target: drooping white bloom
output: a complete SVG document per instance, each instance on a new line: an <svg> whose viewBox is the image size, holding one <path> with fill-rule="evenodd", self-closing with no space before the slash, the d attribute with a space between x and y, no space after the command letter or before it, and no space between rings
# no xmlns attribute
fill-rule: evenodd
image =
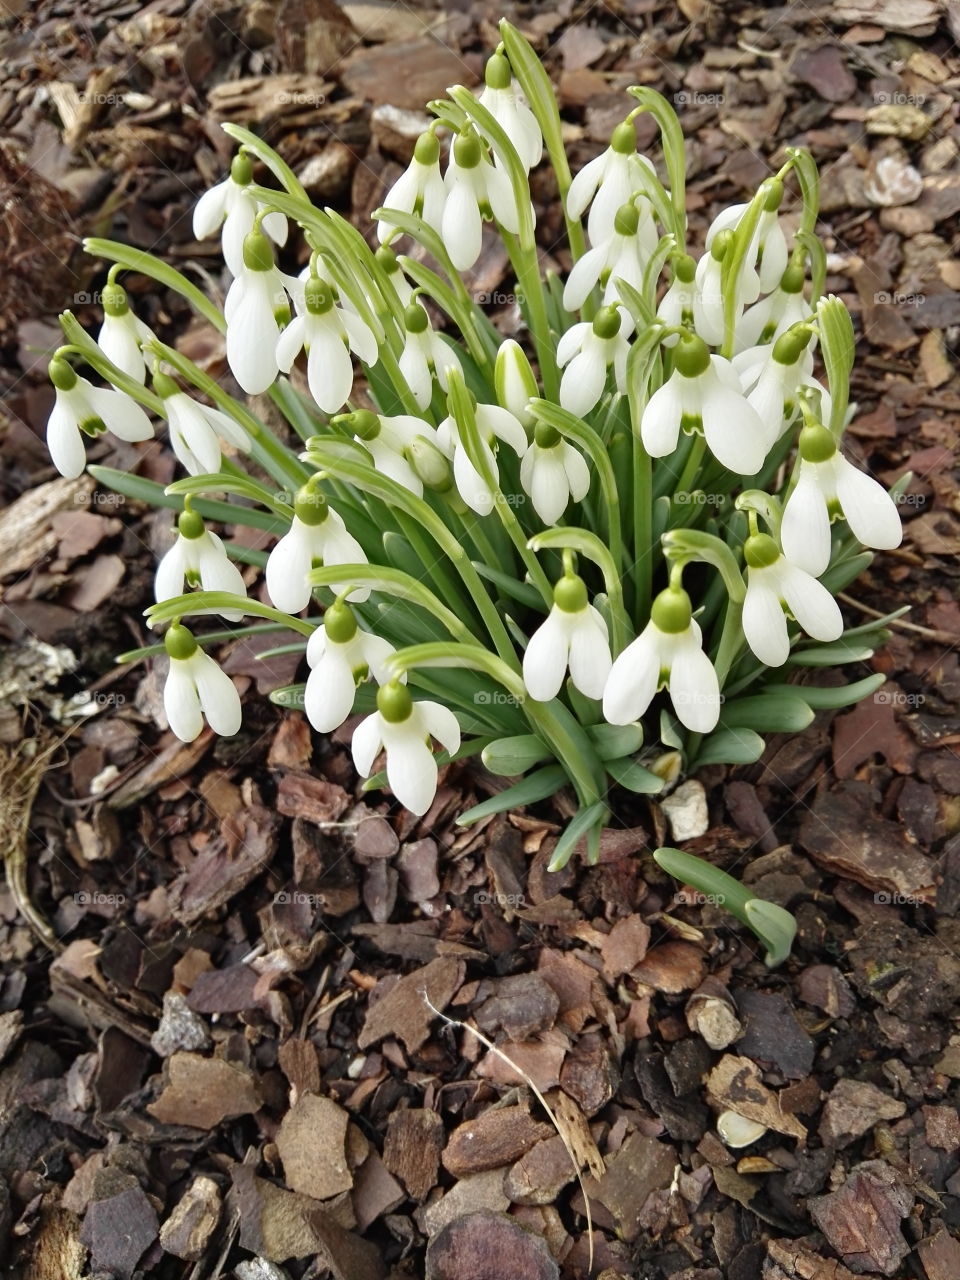
<svg viewBox="0 0 960 1280"><path fill-rule="evenodd" d="M774 342L794 325L809 320L810 309L804 297L804 273L802 267L790 265L776 288L749 308L738 321L736 328L736 349L740 351L758 345Z"/></svg>
<svg viewBox="0 0 960 1280"><path fill-rule="evenodd" d="M523 677L528 693L536 701L550 701L558 695L568 668L573 684L585 697L599 699L602 695L612 662L606 623L597 609L589 604L586 586L581 578L569 572L557 582L554 591L554 603L546 620L531 637L524 654Z"/></svg>
<svg viewBox="0 0 960 1280"><path fill-rule="evenodd" d="M420 409L426 409L430 402L432 394L432 379L434 374L442 390L447 391L447 370L452 367L460 368L460 361L454 349L450 346L432 329L425 309L417 300L406 307L405 316L405 342L399 361L399 367Z"/></svg>
<svg viewBox="0 0 960 1280"><path fill-rule="evenodd" d="M413 813L420 817L428 811L436 793L439 766L429 744L431 737L436 738L452 756L459 748L461 737L459 724L450 709L431 701L414 702L405 686L395 679L381 685L377 695L377 711L360 723L354 731L351 745L355 767L362 776L368 776L381 749L385 750L387 780L397 800Z"/></svg>
<svg viewBox="0 0 960 1280"><path fill-rule="evenodd" d="M702 429L711 452L728 469L741 475L752 475L759 471L775 439L771 427L763 423L744 397L738 377L730 362L717 355L711 356L702 340L691 335L675 349L675 368L667 381L653 394L643 412L640 429L644 446L653 457L665 457L676 449L681 429Z"/></svg>
<svg viewBox="0 0 960 1280"><path fill-rule="evenodd" d="M880 483L857 468L839 452L831 432L820 424L811 424L801 430L796 483L785 504L781 529L782 544L785 556L807 573L818 576L828 568L831 551L830 522L842 514L856 538L866 547L888 551L902 542L902 526L895 502Z"/></svg>
<svg viewBox="0 0 960 1280"><path fill-rule="evenodd" d="M174 544L161 559L156 572L154 592L157 603L182 595L187 584L191 588L199 586L206 591L219 591L246 597L247 592L240 569L228 558L222 539L206 529L203 519L194 511L186 508L177 521L178 535ZM219 611L221 616L230 621L239 621L244 616L242 611L225 609Z"/></svg>
<svg viewBox="0 0 960 1280"><path fill-rule="evenodd" d="M720 694L718 678L712 663L703 651L701 630L693 618L690 598L682 588L668 587L654 601L649 622L640 635L616 658L603 695L603 714L610 724L627 724L643 716L658 690L666 687L678 719L692 732L707 733L717 726L720 710Z"/></svg>
<svg viewBox="0 0 960 1280"><path fill-rule="evenodd" d="M658 307L657 317L664 325L672 327L691 327L694 323L694 307L696 295L695 277L696 273L696 264L693 258L688 255L682 255L673 262L673 278ZM668 348L674 346L680 338L677 334L670 334L664 338L663 345Z"/></svg>
<svg viewBox="0 0 960 1280"><path fill-rule="evenodd" d="M308 642L306 654L310 671L304 693L304 708L311 725L319 732L330 733L344 722L352 711L357 685L372 676L380 685L391 678L385 662L397 651L389 642L359 627L349 606L338 600L325 611L323 624L314 631Z"/></svg>
<svg viewBox="0 0 960 1280"><path fill-rule="evenodd" d="M811 345L812 336L808 326L800 326L785 334L773 344L748 349L735 356L732 362L748 401L768 429L771 441L775 442L798 413L798 393L801 387L813 386L829 404L829 394L812 377L814 364Z"/></svg>
<svg viewBox="0 0 960 1280"><path fill-rule="evenodd" d="M783 183L777 179L770 179L764 184L766 199L746 254L745 272L755 272L760 292L768 293L777 287L788 264L788 245L777 213L783 197ZM707 233L706 246L709 251L715 237L725 231L736 231L749 205L744 203L730 206L716 217Z"/></svg>
<svg viewBox="0 0 960 1280"><path fill-rule="evenodd" d="M122 371L141 384L145 382L146 366L141 346L156 339L153 331L135 315L129 305L126 291L112 281L104 288L102 299L105 317L96 341L108 359Z"/></svg>
<svg viewBox="0 0 960 1280"><path fill-rule="evenodd" d="M376 469L419 497L423 496L424 486L423 479L411 464L410 452L416 441L424 440L436 447L436 430L422 419L411 415L377 415L365 409L333 419L335 425L341 425L354 433L354 437L371 455Z"/></svg>
<svg viewBox="0 0 960 1280"><path fill-rule="evenodd" d="M238 276L243 269L243 247L246 236L252 231L255 219L260 207L246 190L253 177L253 166L249 156L241 152L232 161L230 174L225 180L206 191L195 206L193 217L193 231L196 238L201 240L209 237L223 224L221 246L226 264L232 275ZM263 215L261 225L265 233L280 247L285 243L287 235L287 219L278 211L274 210Z"/></svg>
<svg viewBox="0 0 960 1280"><path fill-rule="evenodd" d="M573 326L562 335L557 346L557 364L564 370L559 391L560 406L580 417L585 417L601 399L606 382L608 367L613 366L617 390L623 395L626 390L626 364L629 348L623 329L624 313L616 307L603 307L592 322L582 322Z"/></svg>
<svg viewBox="0 0 960 1280"><path fill-rule="evenodd" d="M542 156L542 136L537 121L525 100L517 82L513 80L508 59L502 54L496 53L488 60L485 71L485 86L480 96L479 102L489 110L500 125L513 145L522 164L528 172L539 163Z"/></svg>
<svg viewBox="0 0 960 1280"><path fill-rule="evenodd" d="M53 464L62 476L73 479L81 474L86 464L83 435L96 436L107 430L126 442L140 442L154 437L153 427L143 409L127 395L112 389L96 388L86 379L78 376L66 359L55 356L49 363L49 375L56 391L55 403L47 422L46 440Z"/></svg>
<svg viewBox="0 0 960 1280"><path fill-rule="evenodd" d="M351 393L354 375L350 351L371 367L380 359L377 339L366 323L353 312L336 306L333 288L314 275L307 282L304 293L305 310L290 322L279 336L276 346L276 360L280 372L288 373L300 351L305 347L307 351L307 372L309 389L319 408L326 413L334 413L341 409Z"/></svg>
<svg viewBox="0 0 960 1280"><path fill-rule="evenodd" d="M539 422L535 428L533 441L523 456L520 469L520 484L530 497L537 514L546 525L553 525L564 513L570 501L581 502L591 487L589 467L581 454L561 437L554 428Z"/></svg>
<svg viewBox="0 0 960 1280"><path fill-rule="evenodd" d="M274 606L288 613L295 614L307 607L313 590L307 578L312 568L319 566L335 566L341 564L366 565L367 558L360 544L347 530L341 517L328 506L322 494L308 483L298 493L294 503L294 517L289 531L278 542L269 554L265 575L268 594ZM356 587L347 598L359 603L369 598L369 587ZM336 583L333 589L342 594L350 584Z"/></svg>
<svg viewBox="0 0 960 1280"><path fill-rule="evenodd" d="M729 235L724 238L718 238L712 249L705 252L697 263L695 275L693 304L695 329L698 336L711 346L720 346L724 339L724 297L722 289L722 259L730 240ZM737 316L742 313L745 300L741 288L737 302Z"/></svg>
<svg viewBox="0 0 960 1280"><path fill-rule="evenodd" d="M588 232L591 244L598 245L606 242L613 233L617 211L638 192L644 190L647 180L645 172L652 173L654 168L647 159L637 154L635 126L630 122L624 122L614 129L609 147L597 157L586 164L574 177L567 195L566 205L568 216L575 219L581 218L588 204L593 201L588 219Z"/></svg>
<svg viewBox="0 0 960 1280"><path fill-rule="evenodd" d="M447 192L439 168L440 144L434 133L426 132L419 137L409 166L391 188L384 199L383 209L419 216L431 228L440 234ZM377 222L377 233L381 244L387 243L398 232L396 227L385 218Z"/></svg>
<svg viewBox="0 0 960 1280"><path fill-rule="evenodd" d="M540 392L530 363L519 344L513 339L507 339L500 343L495 362L494 381L498 403L510 412L525 427L533 426L534 418L528 406L531 400L539 397Z"/></svg>
<svg viewBox="0 0 960 1280"><path fill-rule="evenodd" d="M280 337L280 322L289 320L289 307L284 279L274 263L273 252L263 232L253 231L244 239L242 268L232 283L225 300L224 315L227 323L226 352L231 372L246 394L260 394L271 386L278 374L277 349Z"/></svg>
<svg viewBox="0 0 960 1280"><path fill-rule="evenodd" d="M463 501L479 515L489 515L493 510L497 499L488 480L477 470L464 448L459 425L451 415L438 426L436 441L442 452L451 460L456 487ZM511 413L497 405L477 404L474 409L482 456L494 479L499 480L495 452L499 441L508 444L520 458L524 456L528 444L525 430Z"/></svg>
<svg viewBox="0 0 960 1280"><path fill-rule="evenodd" d="M407 278L396 254L389 245L380 245L375 254L376 262L386 276L401 305L404 309L410 305L413 295L413 286Z"/></svg>
<svg viewBox="0 0 960 1280"><path fill-rule="evenodd" d="M209 655L203 652L188 629L179 624L175 624L166 631L164 641L169 660L169 671L164 688L164 708L171 730L181 741L192 742L202 732L204 716L215 733L228 738L240 730L242 716L240 696L232 680Z"/></svg>
<svg viewBox="0 0 960 1280"><path fill-rule="evenodd" d="M153 378L154 389L162 398L168 423L170 443L176 456L191 476L210 475L220 472L222 455L221 441L226 441L240 451L249 452L250 443L246 433L229 415L215 408L201 404L182 391L169 376L158 372Z"/></svg>
<svg viewBox="0 0 960 1280"><path fill-rule="evenodd" d="M567 311L577 311L597 284L604 286L603 301L606 306L621 301L617 280L622 279L642 292L645 263L658 244L656 227L645 201L641 210L634 200L620 207L615 217L613 233L607 240L588 250L572 267L564 289L563 304Z"/></svg>
<svg viewBox="0 0 960 1280"><path fill-rule="evenodd" d="M748 645L757 658L767 666L779 667L787 660L790 650L786 611L790 613L804 631L815 640L829 642L838 639L844 629L838 603L824 585L781 553L773 539L765 534L756 534L748 538L743 548L748 569L746 596L743 609L743 629Z"/></svg>
<svg viewBox="0 0 960 1280"><path fill-rule="evenodd" d="M478 136L472 130L461 134L454 140L444 181L446 192L441 228L442 237L454 266L459 270L467 270L475 264L481 252L483 217L493 216L507 232L515 234L519 231L519 215L509 178L503 169L495 166L486 156Z"/></svg>

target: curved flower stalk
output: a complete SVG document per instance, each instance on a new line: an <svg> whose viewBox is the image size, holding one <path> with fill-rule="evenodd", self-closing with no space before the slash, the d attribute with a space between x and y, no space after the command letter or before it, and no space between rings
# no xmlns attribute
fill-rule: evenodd
<svg viewBox="0 0 960 1280"><path fill-rule="evenodd" d="M234 277L223 312L168 262L107 240L90 246L111 263L100 346L65 312L66 345L50 364L57 397L48 427L51 455L62 474L77 477L85 467L84 435L148 441L152 414L167 420L173 453L190 476L168 486L99 465L94 478L139 501L185 505L174 546L159 565L151 625L172 623L165 640L137 654L169 653L169 722L184 737L239 729L238 692L180 620L220 614L244 634L252 617L308 638L303 683L273 695L328 733L376 696L376 709L353 733L354 762L366 777L385 749L387 779L399 803L422 815L432 806L439 772L434 738L453 756L476 754L513 782L457 819L463 824L570 789L577 809L555 846L550 866L563 866L583 840L589 862L624 791L653 795L703 764L750 763L764 751L763 734L804 728L816 708L850 705L875 683L788 685L775 670L790 661L816 667L869 654L885 639L884 619L845 636L837 598L868 558L861 548L892 549L901 537L896 502L843 455L856 345L843 300L822 295L827 258L815 235L819 186L811 157L797 148L747 203L716 211L704 244L687 235L683 136L674 110L649 87L635 85L604 152L571 175L558 108L546 72L518 31L505 22L480 95L453 85L383 204L376 234L367 236L332 209L315 209L289 166L248 129L224 126L241 149L228 178L200 202L196 234L222 232L226 265ZM176 347L159 341L133 314L117 275L131 270L179 296L225 339L229 367L245 393L271 397L270 420L230 396ZM547 158L563 202L571 265L564 278L544 277L528 178ZM504 289L513 290L521 325L505 338L461 274L476 265L484 235L501 237ZM781 959L792 935L789 918L747 896L739 913ZM638 152L635 117L646 111L661 132L662 174ZM213 531L249 526L267 539L267 555L244 537ZM283 376L305 351L307 391ZM825 368L823 385L812 374L815 344ZM291 227L303 243L277 252ZM254 164L276 186L253 182ZM81 362L103 386L79 376Z"/></svg>

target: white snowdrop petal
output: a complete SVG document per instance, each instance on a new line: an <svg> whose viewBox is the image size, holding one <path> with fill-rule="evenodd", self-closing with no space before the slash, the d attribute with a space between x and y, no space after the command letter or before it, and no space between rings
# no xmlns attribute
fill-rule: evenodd
<svg viewBox="0 0 960 1280"><path fill-rule="evenodd" d="M789 655L789 640L786 621L780 601L776 577L771 578L769 568L748 570L748 583L742 618L744 634L751 650L758 659L769 667L781 667Z"/></svg>
<svg viewBox="0 0 960 1280"><path fill-rule="evenodd" d="M442 221L442 237L448 249L454 266L459 270L468 270L475 264L480 254L482 245L482 220L476 198L470 186L461 180L448 185Z"/></svg>
<svg viewBox="0 0 960 1280"><path fill-rule="evenodd" d="M704 434L710 450L722 465L735 473L746 476L753 476L762 468L766 455L766 435L763 423L739 390L735 391L717 380L703 395L701 410Z"/></svg>
<svg viewBox="0 0 960 1280"><path fill-rule="evenodd" d="M893 549L901 544L903 533L901 520L895 502L880 483L857 468L845 458L836 454L835 481L838 498L845 518L851 530L860 542L869 547L882 550Z"/></svg>
<svg viewBox="0 0 960 1280"><path fill-rule="evenodd" d="M221 250L228 269L234 277L240 277L245 271L243 249L246 236L252 231L256 215L256 206L251 197L241 190L234 188L236 193L224 222L221 240Z"/></svg>
<svg viewBox="0 0 960 1280"><path fill-rule="evenodd" d="M675 373L659 388L654 392L643 411L640 425L641 437L645 448L652 457L665 457L677 448L684 409L680 375Z"/></svg>
<svg viewBox="0 0 960 1280"><path fill-rule="evenodd" d="M671 656L669 691L678 719L692 732L709 733L716 727L720 712L720 694L718 678L712 663L691 631L676 641Z"/></svg>
<svg viewBox="0 0 960 1280"><path fill-rule="evenodd" d="M478 404L476 410L477 423L482 429L490 431L510 447L521 457L527 450L527 436L520 422L507 410L496 405Z"/></svg>
<svg viewBox="0 0 960 1280"><path fill-rule="evenodd" d="M563 367L581 350L587 333L593 327L587 322L579 322L563 333L557 344L557 362L559 367Z"/></svg>
<svg viewBox="0 0 960 1280"><path fill-rule="evenodd" d="M279 246L283 246L286 242L288 231L288 224L285 215L277 210L272 210L264 215L261 221L261 226L264 232Z"/></svg>
<svg viewBox="0 0 960 1280"><path fill-rule="evenodd" d="M107 358L121 370L141 384L145 382L146 370L143 355L139 343L139 334L132 315L128 313L125 317L106 316L97 339L98 344Z"/></svg>
<svg viewBox="0 0 960 1280"><path fill-rule="evenodd" d="M350 346L360 360L371 367L375 366L379 358L379 350L377 340L372 330L362 319L351 312L342 309L339 317L348 338Z"/></svg>
<svg viewBox="0 0 960 1280"><path fill-rule="evenodd" d="M387 665L388 660L396 651L394 646L383 638L372 633L359 630L358 638L362 654L369 668L371 674L378 684L383 684L391 678L391 673Z"/></svg>
<svg viewBox="0 0 960 1280"><path fill-rule="evenodd" d="M276 359L279 370L285 374L289 374L295 360L304 346L306 331L306 318L302 315L296 315L280 334L276 348Z"/></svg>
<svg viewBox="0 0 960 1280"><path fill-rule="evenodd" d="M817 465L801 461L798 480L784 507L781 531L783 552L789 560L811 575L818 576L828 568L831 551L830 520L825 496L818 481Z"/></svg>
<svg viewBox="0 0 960 1280"><path fill-rule="evenodd" d="M595 194L598 186L602 180L611 154L608 149L582 167L574 177L568 190L566 204L568 215L574 219L580 219Z"/></svg>
<svg viewBox="0 0 960 1280"><path fill-rule="evenodd" d="M269 555L265 573L268 594L274 607L291 614L297 614L305 608L311 599L312 591L306 577L312 568L313 550L309 532L295 516L289 532L280 539Z"/></svg>
<svg viewBox="0 0 960 1280"><path fill-rule="evenodd" d="M438 741L451 755L458 751L461 743L461 733L460 726L453 712L443 705L432 701L423 701L415 704L414 712L428 733Z"/></svg>
<svg viewBox="0 0 960 1280"><path fill-rule="evenodd" d="M173 545L162 557L157 567L154 582L154 598L158 603L183 594L186 568L184 541L179 534Z"/></svg>
<svg viewBox="0 0 960 1280"><path fill-rule="evenodd" d="M436 759L427 744L416 737L408 735L401 737L397 734L397 741L387 741L386 771L388 783L396 798L406 808L418 816L425 814L430 807L436 794L438 774ZM388 726L392 731L396 726Z"/></svg>
<svg viewBox="0 0 960 1280"><path fill-rule="evenodd" d="M399 359L399 366L405 380L410 389L419 408L426 409L430 402L432 390L432 379L425 354L420 346L409 336Z"/></svg>
<svg viewBox="0 0 960 1280"><path fill-rule="evenodd" d="M229 366L238 383L247 394L260 394L267 390L277 377L278 367L276 355L280 332L273 310L273 301L268 281L262 281L244 295L243 305L237 308L228 323L226 338L226 350ZM262 272L253 274L266 276L272 273Z"/></svg>
<svg viewBox="0 0 960 1280"><path fill-rule="evenodd" d="M353 365L348 349L332 328L326 327L312 334L307 363L308 385L312 396L320 409L327 414L337 413L345 404L351 393L353 385Z"/></svg>
<svg viewBox="0 0 960 1280"><path fill-rule="evenodd" d="M64 397L64 393L58 391L54 405L47 422L46 439L47 447L56 470L66 478L74 479L81 475L86 465L84 439L77 423L77 417Z"/></svg>
<svg viewBox="0 0 960 1280"><path fill-rule="evenodd" d="M571 630L569 650L569 671L574 686L586 697L598 700L602 698L612 666L612 660L607 635L607 628L599 612L592 606L588 606Z"/></svg>
<svg viewBox="0 0 960 1280"><path fill-rule="evenodd" d="M530 697L537 701L547 702L555 698L561 689L567 668L570 634L570 628L566 620L568 616L554 606L544 623L531 636L525 651L523 661L523 679Z"/></svg>
<svg viewBox="0 0 960 1280"><path fill-rule="evenodd" d="M473 465L463 447L460 445L455 448L453 459L453 473L458 492L465 503L479 515L488 515L494 510L495 498L486 482Z"/></svg>
<svg viewBox="0 0 960 1280"><path fill-rule="evenodd" d="M171 730L182 742L193 742L203 730L203 716L198 692L188 662L172 659L164 686L163 696L164 710Z"/></svg>
<svg viewBox="0 0 960 1280"><path fill-rule="evenodd" d="M375 712L362 721L354 730L351 742L351 749L355 767L362 778L370 775L374 763L382 748L383 743L382 730L382 719L379 713Z"/></svg>
<svg viewBox="0 0 960 1280"><path fill-rule="evenodd" d="M329 733L338 728L350 715L354 704L356 689L353 673L343 653L343 645L330 645L319 662L312 669L308 677L304 693L304 709L310 723L318 732Z"/></svg>
<svg viewBox="0 0 960 1280"><path fill-rule="evenodd" d="M563 306L566 311L571 312L579 310L599 280L602 271L607 264L608 246L604 244L590 249L578 259L571 269L563 293Z"/></svg>
<svg viewBox="0 0 960 1280"><path fill-rule="evenodd" d="M152 424L143 408L125 394L113 390L90 387L87 391L87 397L91 406L111 432L120 439L129 442L140 442L153 438L154 433Z"/></svg>
<svg viewBox="0 0 960 1280"><path fill-rule="evenodd" d="M215 474L220 471L221 451L218 437L202 409L185 394L178 394L168 398L165 402L172 446L175 452L191 474Z"/></svg>
<svg viewBox="0 0 960 1280"><path fill-rule="evenodd" d="M192 223L194 237L199 240L206 239L216 231L225 217L226 205L227 179L204 192L194 208Z"/></svg>
<svg viewBox="0 0 960 1280"><path fill-rule="evenodd" d="M232 680L210 656L199 650L189 660L201 708L210 726L219 736L230 737L235 735L241 727L242 715L240 696Z"/></svg>
<svg viewBox="0 0 960 1280"><path fill-rule="evenodd" d="M504 170L485 163L483 169L488 201L494 216L504 229L513 234L519 232L519 214L511 182Z"/></svg>
<svg viewBox="0 0 960 1280"><path fill-rule="evenodd" d="M584 417L592 411L601 399L606 381L607 370L601 343L590 344L570 361L562 376L559 395L561 406L579 417Z"/></svg>
<svg viewBox="0 0 960 1280"><path fill-rule="evenodd" d="M843 631L843 620L837 601L822 583L782 557L775 567L779 572L781 593L796 621L811 638L824 642L829 642L838 639Z"/></svg>
<svg viewBox="0 0 960 1280"><path fill-rule="evenodd" d="M535 511L545 525L553 525L563 514L569 502L569 486L559 447L543 449L533 445L530 452L536 451L534 465L528 469L528 485L521 470L521 482L531 498Z"/></svg>
<svg viewBox="0 0 960 1280"><path fill-rule="evenodd" d="M657 691L661 664L657 632L652 623L614 660L603 695L603 715L610 724L626 724L640 718L648 708Z"/></svg>

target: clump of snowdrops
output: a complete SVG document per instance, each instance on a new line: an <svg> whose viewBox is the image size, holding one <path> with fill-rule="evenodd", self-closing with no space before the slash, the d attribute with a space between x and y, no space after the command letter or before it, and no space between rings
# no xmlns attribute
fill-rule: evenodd
<svg viewBox="0 0 960 1280"><path fill-rule="evenodd" d="M262 629L293 632L310 668L305 684L274 693L275 702L303 707L315 730L328 733L361 712L351 745L357 771L420 816L432 805L440 764L479 754L488 769L516 781L459 817L461 824L571 788L579 807L558 841L551 866L561 867L582 839L592 861L618 791L654 795L702 765L756 761L767 733L800 731L819 709L847 705L876 689L881 675L847 685L795 684L796 671L865 659L884 638L881 622L846 631L835 596L902 533L895 498L844 456L854 331L842 301L824 295L825 253L816 235L819 181L810 155L794 149L751 199L721 212L700 247L687 243L683 136L669 103L649 88L634 88L606 149L572 178L552 87L532 48L506 21L479 96L459 86L429 106L435 118L379 211L373 244L333 210L316 210L287 164L249 130L224 125L239 146L227 177L198 201L193 224L199 239L219 234L230 283L222 310L181 274L150 255L97 239L87 249L113 262L103 294L104 320L96 344L66 312L66 341L49 366L57 397L47 433L52 458L64 476L84 470L84 439L107 431L128 442L149 441L160 421L187 476L164 488L114 469L90 467L101 484L178 511L176 541L160 562L150 626L167 626L160 651L169 657L164 706L173 732L191 741L206 722L220 735L240 730L240 696L210 651L231 637ZM136 318L118 276L126 269L153 277L226 335L226 360L243 393L270 396L299 442L291 448L252 410ZM764 939L771 962L787 954L794 921L689 853L660 850L661 865L725 903ZM503 338L473 299L463 275L479 261L485 226L503 241L523 323L519 341ZM549 162L565 215L571 268L564 279L541 273L528 173ZM220 539L209 523L274 530L269 556ZM649 111L661 130L663 173L637 151L635 117ZM294 226L310 254L298 276L277 264ZM262 567L269 605L249 594L239 564ZM214 613L235 626L203 634L182 620ZM75 365L87 364L111 389L92 386ZM813 377L818 345L827 381Z"/></svg>

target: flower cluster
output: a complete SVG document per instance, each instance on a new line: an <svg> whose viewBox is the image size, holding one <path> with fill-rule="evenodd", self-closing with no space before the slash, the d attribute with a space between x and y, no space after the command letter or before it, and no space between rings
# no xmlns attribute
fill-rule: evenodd
<svg viewBox="0 0 960 1280"><path fill-rule="evenodd" d="M901 538L894 499L843 453L853 346L851 321L839 299L823 296L824 256L815 235L818 179L810 155L795 149L750 199L715 216L699 254L687 241L682 134L666 101L642 87L606 149L571 179L552 89L529 44L506 22L479 96L454 86L379 210L373 246L333 211L314 209L285 162L246 129L224 126L240 145L228 177L199 201L193 226L198 237L219 235L230 282L222 314L172 267L105 241L90 249L113 260L98 345L66 314L67 341L50 366L58 398L48 426L51 455L65 476L84 469L84 439L108 431L135 447L161 419L187 476L166 490L183 504L176 541L158 570L151 625L167 623L167 714L174 733L237 732L240 706L233 686L181 620L187 614L251 617L298 634L309 673L304 685L275 694L328 733L362 710L351 741L357 771L369 777L382 753L392 793L417 815L431 808L441 761L480 752L489 768L522 778L460 821L573 786L580 808L553 857L559 866L582 836L594 855L615 786L653 794L699 763L755 760L764 747L759 731L795 727L817 708L856 699L871 682L819 689L811 701L785 678L792 668L861 658L883 639L882 624L846 634L835 596L865 565L863 548L892 549ZM178 291L225 335L228 370L245 394L269 393L300 445L295 450L241 402L135 319L117 274L131 267ZM520 341L504 340L472 299L462 274L481 258L486 227L504 242L523 322ZM570 266L564 282L541 278L528 173L547 156L556 174L567 224ZM207 520L273 529L278 538L266 557L219 539ZM661 128L664 176L637 149L636 118L649 111ZM95 466L100 481L154 499L149 482ZM236 561L263 567L269 605L250 594ZM80 358L112 385L100 390L73 369ZM306 247L299 256L287 233L295 223Z"/></svg>

